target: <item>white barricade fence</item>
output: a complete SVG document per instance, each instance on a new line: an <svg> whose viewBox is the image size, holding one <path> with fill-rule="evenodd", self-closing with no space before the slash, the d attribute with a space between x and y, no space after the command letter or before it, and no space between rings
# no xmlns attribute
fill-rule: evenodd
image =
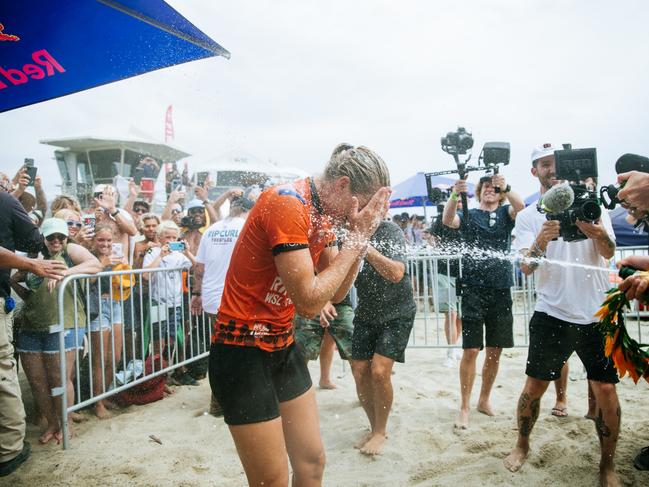
<svg viewBox="0 0 649 487"><path fill-rule="evenodd" d="M101 272L95 275L74 275L66 277L58 286L59 325L51 326L49 332L59 334L59 357L65 356L66 334L75 337L85 334L83 342L68 352L68 360L60 360L61 386L51 390L52 395L61 398L61 419L64 449L68 448L69 438L68 414L119 394L145 382L208 357L212 328L206 313L192 317L190 310L191 283L186 269L179 268ZM456 311L461 318L461 296L458 292L456 279L462 277L462 255L438 255L423 247L409 254L407 268L412 284L418 312L408 346L418 348L461 347L461 336L456 344L448 344L445 335L445 319L450 323ZM534 275L526 276L512 263L514 285L511 289L513 305L515 347L528 346L528 322L534 311L535 301ZM632 336L642 342L644 324L640 319L649 315L645 308L637 307L627 314L627 326ZM635 254L647 255L647 247L629 247L616 250L616 260ZM65 320L65 296L68 289L72 292L74 310L72 323ZM613 263L610 270L611 286L615 285L617 272ZM73 363L72 370L68 371L68 363Z"/></svg>
<svg viewBox="0 0 649 487"><path fill-rule="evenodd" d="M462 276L462 255L440 255L425 247L411 251L408 257L407 268L413 286L414 296L417 306L417 313L409 343L409 347L428 348L461 347L461 336L456 345L446 343L445 326L449 326L456 311L461 318L461 296L457 288L457 278ZM528 347L528 323L534 311L536 299L534 274L526 276L521 272L516 263L512 261L511 266L513 275L514 285L511 289L513 306L514 328L514 342L516 347ZM642 342L644 327L644 337L649 333L641 319L649 316L649 312L635 301L631 311L626 314L628 331L632 336ZM611 264L609 271L611 287L615 286L619 281L615 264L628 255L647 255L647 247L624 247L617 249L615 259Z"/></svg>
<svg viewBox="0 0 649 487"><path fill-rule="evenodd" d="M67 360L60 360L60 370L63 384L51 391L53 396L61 397L61 417L64 449L68 448L69 434L68 415L102 400L117 396L125 391L178 368L187 366L200 367L206 374L212 327L206 315L192 316L190 309L191 285L187 269L173 268L102 272L95 275L74 275L66 277L58 286L59 325L51 326L49 332L59 334L59 357L65 357L66 336L79 337L85 332L84 341L72 350L68 342ZM73 295L74 317L73 322L66 322L65 295ZM68 370L68 364L73 362L72 370Z"/></svg>

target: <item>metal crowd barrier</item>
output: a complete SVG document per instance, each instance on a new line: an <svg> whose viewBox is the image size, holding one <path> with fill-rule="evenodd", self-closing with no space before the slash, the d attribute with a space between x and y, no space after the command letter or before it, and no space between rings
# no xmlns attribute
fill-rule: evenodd
<svg viewBox="0 0 649 487"><path fill-rule="evenodd" d="M171 298L166 277L182 282L184 269L179 267L166 269L146 269L104 272L94 275L74 275L66 277L58 287L59 325L51 326L49 332L59 334L59 352L62 359L65 355L65 333L70 330L86 332L82 350L74 348L75 365L72 396L67 387L67 360L60 360L60 371L63 384L51 391L52 395L61 397L61 419L64 450L69 446L68 414L120 393L142 383L208 356L211 336L211 324L204 313L198 317L191 317L188 298L191 294L191 279L186 281L185 298L180 300L180 317L175 313L170 317L166 303ZM452 285L451 269L454 263L458 263L458 275L462 276L462 255L436 255L425 248L411 252L408 258L407 267L413 287L418 312L408 346L415 348L442 348L461 345L447 345L444 335L444 321L447 310L455 309L461 317L461 298ZM113 303L117 304L122 316L122 333L119 341L121 361L112 360L111 370L106 375L104 366L100 377L93 377L92 360L94 354L100 354L102 364L107 353L115 357L115 328L111 325L109 335L110 350L105 350L103 338L98 349L93 350L92 339L88 339L91 315L87 312L85 321L80 322L79 306L90 309L92 304L91 282L97 282L96 293L99 297L105 294L109 307L109 319L112 324L115 311ZM534 276L524 276L512 262L514 285L511 289L513 305L515 346L525 348L528 344L528 324L535 305ZM638 309L627 314L627 326L636 339L642 341L642 318L649 314ZM174 347L166 347L162 350L154 350L154 343L170 343L170 325L182 332L183 346L179 349L179 340L174 340ZM73 291L74 323L65 323L65 297L68 287ZM648 254L645 247L619 248L615 254L617 260L632 254ZM134 282L129 299L120 299L125 293L125 281L122 276L132 277ZM164 289L153 296L151 281L163 277ZM147 356L163 356L166 363L151 359L149 371L145 366ZM106 304L98 299L98 310L101 317ZM100 392L95 395L93 386L97 380L101 381ZM137 373L134 360L141 360L141 374ZM86 356L88 365L87 374L82 364ZM119 281L119 286L112 285L115 275ZM106 286L101 278L109 279L111 285ZM117 376L122 378L121 384L117 382ZM615 270L611 268L612 282ZM163 303L156 303L156 296Z"/></svg>
<svg viewBox="0 0 649 487"><path fill-rule="evenodd" d="M199 316L192 316L190 311L191 281L183 276L184 267L101 272L95 275L72 275L65 278L58 287L59 324L50 327L49 333L59 333L60 371L63 385L52 390L52 396L61 396L61 420L64 450L68 448L69 438L68 414L113 396L156 377L208 357L212 329L205 313ZM81 329L85 331L82 349L74 348L75 365L72 396L67 386L67 364L65 358L65 333L72 330L77 337ZM90 328L90 310L98 308L100 331L99 347L93 346ZM74 310L74 323L65 323L65 296L70 288L72 293ZM93 357L96 353L101 356L102 369L98 378L93 375ZM104 345L103 315L110 320L108 349ZM179 282L186 292L179 295L170 288L169 282ZM117 332L113 325L118 309L121 315L121 333ZM108 356L113 357L111 368L107 372L104 360ZM128 299L123 299L129 286L129 278L133 281ZM80 320L82 306L86 320ZM99 297L95 307L93 292ZM166 303L173 304L174 313ZM155 289L151 282L157 278ZM115 360L117 351L121 359ZM120 283L116 287L114 278ZM96 381L102 382L100 388Z"/></svg>
<svg viewBox="0 0 649 487"><path fill-rule="evenodd" d="M461 296L456 293L456 287L446 284L454 280L451 274L452 264L457 264L458 270L457 274L462 277L462 255L438 255L431 249L426 247L410 251L407 263L407 269L412 282L415 300L417 304L417 314L408 346L415 348L447 348L460 346L461 341L454 345L447 344L444 332L444 324L448 310L456 310L461 318ZM513 307L515 347L528 347L528 323L534 311L536 299L534 274L526 277L518 268L515 262L511 262L514 285L511 289ZM634 302L635 308L626 313L627 327L631 335L642 343L643 337L642 318L649 316L649 312L640 307ZM647 247L623 247L616 250L615 262L634 254L647 255ZM612 288L616 283L617 271L612 263L609 273ZM644 336L649 332L645 328Z"/></svg>

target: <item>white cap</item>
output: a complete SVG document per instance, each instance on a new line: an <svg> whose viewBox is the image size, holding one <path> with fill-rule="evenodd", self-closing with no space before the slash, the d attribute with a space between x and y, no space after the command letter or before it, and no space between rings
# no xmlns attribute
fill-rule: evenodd
<svg viewBox="0 0 649 487"><path fill-rule="evenodd" d="M194 208L204 208L205 206L203 202L201 200L197 199L193 199L187 203L186 210L188 211Z"/></svg>
<svg viewBox="0 0 649 487"><path fill-rule="evenodd" d="M66 221L58 218L49 218L44 220L41 226L41 232L45 238L46 237L58 233L63 235L68 236L68 227Z"/></svg>
<svg viewBox="0 0 649 487"><path fill-rule="evenodd" d="M535 147L531 155L532 162L534 162L541 158L549 156L554 154L555 148L549 143L545 143L541 146Z"/></svg>
<svg viewBox="0 0 649 487"><path fill-rule="evenodd" d="M93 194L99 193L103 193L105 190L109 185L105 184L99 184L94 187Z"/></svg>

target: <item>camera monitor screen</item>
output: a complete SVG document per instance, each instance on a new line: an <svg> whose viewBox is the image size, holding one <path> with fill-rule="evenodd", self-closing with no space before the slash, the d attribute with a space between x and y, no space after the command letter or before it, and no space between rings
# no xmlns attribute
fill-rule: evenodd
<svg viewBox="0 0 649 487"><path fill-rule="evenodd" d="M585 149L578 149L558 150L554 152L556 164L556 178L559 180L576 181L583 181L590 177L596 178L598 176L596 148L587 148Z"/></svg>

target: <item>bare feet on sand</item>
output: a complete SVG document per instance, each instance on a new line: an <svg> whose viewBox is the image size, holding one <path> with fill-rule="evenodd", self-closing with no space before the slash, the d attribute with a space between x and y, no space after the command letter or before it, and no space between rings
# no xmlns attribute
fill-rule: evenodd
<svg viewBox="0 0 649 487"><path fill-rule="evenodd" d="M107 419L112 417L113 415L112 414L106 407L103 403L103 401L100 401L96 403L94 412L97 418L100 419Z"/></svg>
<svg viewBox="0 0 649 487"><path fill-rule="evenodd" d="M454 425L455 428L464 430L468 429L469 425L469 410L467 410L461 409L459 413L458 417Z"/></svg>
<svg viewBox="0 0 649 487"><path fill-rule="evenodd" d="M477 408L478 412L479 412L488 416L495 416L495 413L489 401L488 400L484 402L479 402Z"/></svg>
<svg viewBox="0 0 649 487"><path fill-rule="evenodd" d="M360 440L356 442L353 446L356 449L361 449L372 437L372 433L370 432L365 434L364 434Z"/></svg>
<svg viewBox="0 0 649 487"><path fill-rule="evenodd" d="M68 418L69 416L69 421L71 421L75 423L81 423L86 422L88 418L85 415L78 412L70 412Z"/></svg>
<svg viewBox="0 0 649 487"><path fill-rule="evenodd" d="M521 468L528 456L529 451L518 447L516 447L503 461L505 467L512 472L517 472Z"/></svg>
<svg viewBox="0 0 649 487"><path fill-rule="evenodd" d="M600 483L602 487L617 487L621 485L618 477L613 468L600 468Z"/></svg>
<svg viewBox="0 0 649 487"><path fill-rule="evenodd" d="M320 380L319 384L319 388L322 389L328 390L332 390L337 388L337 385L330 380Z"/></svg>
<svg viewBox="0 0 649 487"><path fill-rule="evenodd" d="M56 425L55 426L51 426L46 429L41 435L39 438L39 443L42 444L47 444L50 440L55 439L56 439L55 435L59 432L59 427L60 426ZM57 441L58 443L58 438Z"/></svg>
<svg viewBox="0 0 649 487"><path fill-rule="evenodd" d="M360 452L366 455L377 455L381 453L384 444L387 438L386 436L378 433L374 433L366 443L360 448Z"/></svg>

